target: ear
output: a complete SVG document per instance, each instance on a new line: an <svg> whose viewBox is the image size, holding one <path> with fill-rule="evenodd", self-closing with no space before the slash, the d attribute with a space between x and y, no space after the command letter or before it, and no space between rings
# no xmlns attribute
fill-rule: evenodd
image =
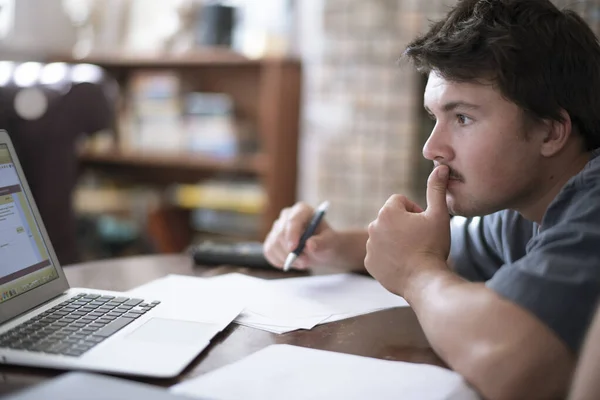
<svg viewBox="0 0 600 400"><path fill-rule="evenodd" d="M570 115L565 110L561 110L562 121L547 120L545 126L545 135L541 144L540 151L541 155L545 157L552 157L563 149L573 133L572 125Z"/></svg>

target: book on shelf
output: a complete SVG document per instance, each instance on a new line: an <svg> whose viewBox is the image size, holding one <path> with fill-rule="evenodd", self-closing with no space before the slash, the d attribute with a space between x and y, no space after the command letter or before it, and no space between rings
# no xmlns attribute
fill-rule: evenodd
<svg viewBox="0 0 600 400"><path fill-rule="evenodd" d="M235 181L213 180L192 185L186 184L180 184L172 186L170 197L175 206L191 209L191 226L196 231L215 233L221 235L231 235L245 237L257 237L260 233L262 213L266 205L266 195L264 189L257 181Z"/></svg>
<svg viewBox="0 0 600 400"><path fill-rule="evenodd" d="M179 184L173 185L170 189L170 198L174 205L185 208L192 209L198 208L237 212L247 214L261 214L267 202L266 194L263 186L254 181L242 181L210 180L196 184Z"/></svg>
<svg viewBox="0 0 600 400"><path fill-rule="evenodd" d="M191 152L204 154L219 158L235 158L239 153L233 100L229 95L222 93L191 92L185 95L184 117L186 134L188 138L188 148Z"/></svg>
<svg viewBox="0 0 600 400"><path fill-rule="evenodd" d="M236 116L235 102L230 94L195 91L184 84L176 71L169 69L162 70L143 70L133 72L128 83L125 100L120 117L120 146L122 150L148 152L200 154L219 159L230 159L257 149L256 140L257 136L252 130L250 122Z"/></svg>
<svg viewBox="0 0 600 400"><path fill-rule="evenodd" d="M180 99L181 88L178 74L171 70L162 70L158 71L138 71L134 72L128 83L121 128L122 138L122 147L128 150L172 152L179 151L185 144L185 139L183 134L181 117L182 113L182 105Z"/></svg>

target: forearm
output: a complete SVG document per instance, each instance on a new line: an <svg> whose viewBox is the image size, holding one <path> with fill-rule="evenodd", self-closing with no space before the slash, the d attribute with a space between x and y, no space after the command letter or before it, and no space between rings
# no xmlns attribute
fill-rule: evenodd
<svg viewBox="0 0 600 400"><path fill-rule="evenodd" d="M569 398L571 400L596 399L600 399L600 381L598 378L598 371L600 371L600 306L596 312L595 317L586 335L586 340L581 352L581 357L578 364Z"/></svg>
<svg viewBox="0 0 600 400"><path fill-rule="evenodd" d="M416 313L425 333L433 348L451 368L463 375L485 398L553 398L563 395L568 386L574 363L574 357L562 342L536 318L516 305L502 298L483 284L464 281L446 268L424 268L422 273L412 277L403 294Z"/></svg>

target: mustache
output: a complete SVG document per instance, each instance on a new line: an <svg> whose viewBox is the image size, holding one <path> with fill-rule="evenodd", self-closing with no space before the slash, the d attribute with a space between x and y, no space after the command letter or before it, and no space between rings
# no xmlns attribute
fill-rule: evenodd
<svg viewBox="0 0 600 400"><path fill-rule="evenodd" d="M464 177L456 170L450 166L446 164L440 163L436 163L435 165L434 163L434 168L441 165L446 165L449 169L449 179L461 181L461 182L464 181Z"/></svg>

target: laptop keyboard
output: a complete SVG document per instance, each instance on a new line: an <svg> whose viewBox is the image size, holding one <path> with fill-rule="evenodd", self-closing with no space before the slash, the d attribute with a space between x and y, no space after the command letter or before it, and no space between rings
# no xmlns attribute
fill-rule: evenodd
<svg viewBox="0 0 600 400"><path fill-rule="evenodd" d="M143 300L125 297L105 296L94 294L78 294L29 320L0 335L0 347L37 352L77 357L81 355L117 332L147 312L160 303L159 301L147 302Z"/></svg>

